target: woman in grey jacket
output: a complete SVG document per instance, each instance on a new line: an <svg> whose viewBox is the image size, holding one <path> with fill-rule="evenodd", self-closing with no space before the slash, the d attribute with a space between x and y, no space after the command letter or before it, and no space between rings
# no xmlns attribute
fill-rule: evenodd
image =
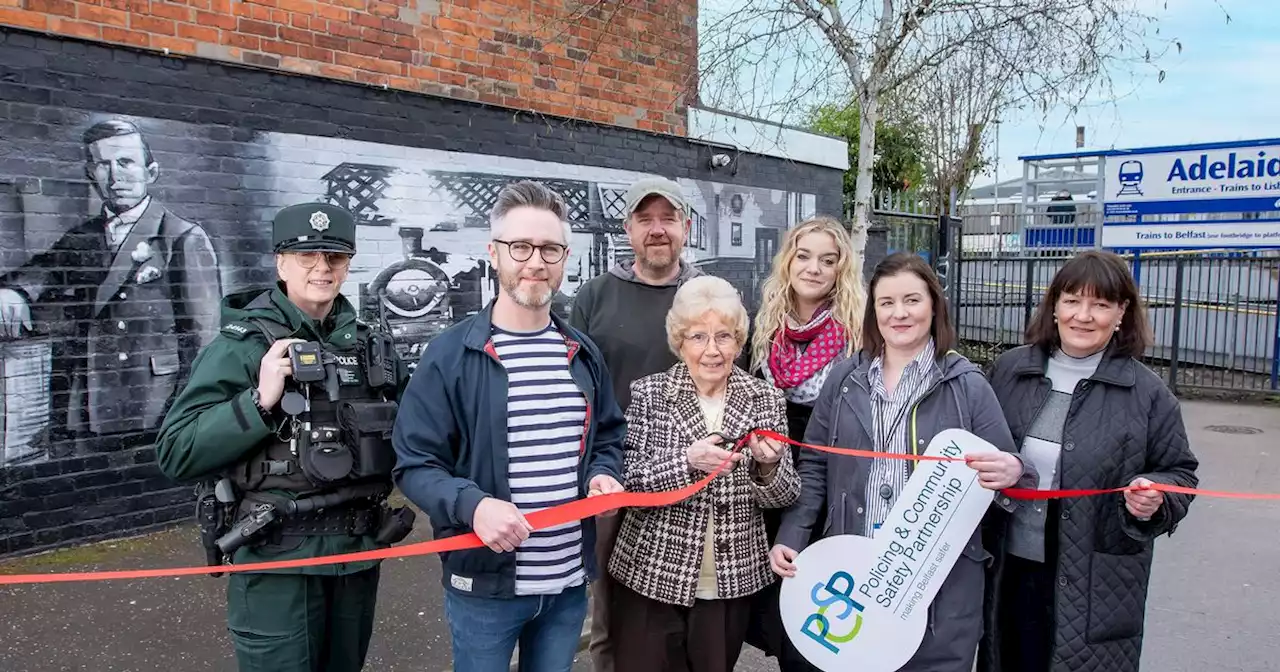
<svg viewBox="0 0 1280 672"><path fill-rule="evenodd" d="M1189 446L1177 400L1157 375L1138 361L1151 339L1135 281L1124 261L1112 253L1091 251L1074 257L1056 274L1029 327L1026 345L1005 353L993 365L992 384L1023 458L1038 468L1041 489L1106 489L1127 486L1139 488L1119 494L1028 503L1016 509L1002 533L987 612L991 627L984 642L981 669L985 672L1138 672L1146 596L1155 537L1174 531L1188 509L1193 497L1144 489L1153 482L1196 487L1198 463Z"/></svg>
<svg viewBox="0 0 1280 672"><path fill-rule="evenodd" d="M804 442L895 453L922 453L936 434L950 428L964 428L998 447L1002 452L971 458L968 464L978 472L981 485L991 490L1036 483L1034 471L1023 467L997 402L980 369L951 349L957 341L937 277L918 255L898 252L879 263L871 279L860 353L834 367L817 399ZM853 458L804 449L800 461L801 492L799 500L785 512L770 560L774 571L784 577L795 576L795 556L808 545L815 522L824 510L827 516L820 537L848 534L868 536L884 521L909 477L912 463L902 460ZM929 621L924 640L902 672L971 672L981 632L986 563L991 556L983 547L980 529L975 531L929 608ZM996 499L998 506L1011 506L1006 497Z"/></svg>

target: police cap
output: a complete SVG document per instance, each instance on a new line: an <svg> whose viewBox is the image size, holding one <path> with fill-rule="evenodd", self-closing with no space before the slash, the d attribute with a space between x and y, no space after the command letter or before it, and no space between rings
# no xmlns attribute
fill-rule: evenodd
<svg viewBox="0 0 1280 672"><path fill-rule="evenodd" d="M275 252L329 251L352 254L356 253L355 242L355 218L348 210L330 204L313 202L288 206L278 212L273 221L273 243Z"/></svg>

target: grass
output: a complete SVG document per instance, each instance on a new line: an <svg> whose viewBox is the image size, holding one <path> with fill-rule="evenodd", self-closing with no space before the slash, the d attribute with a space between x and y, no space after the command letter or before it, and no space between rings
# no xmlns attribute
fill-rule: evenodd
<svg viewBox="0 0 1280 672"><path fill-rule="evenodd" d="M144 551L155 544L157 536L185 531L181 526L165 530L153 531L149 533L122 538L118 538L66 547L26 556L22 556L0 562L0 574L8 575L37 572L41 570L62 569L77 566L91 565L116 560L124 556Z"/></svg>

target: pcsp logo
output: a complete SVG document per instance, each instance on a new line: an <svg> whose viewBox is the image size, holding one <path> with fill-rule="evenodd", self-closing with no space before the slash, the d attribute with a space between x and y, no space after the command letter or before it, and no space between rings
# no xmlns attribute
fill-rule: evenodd
<svg viewBox="0 0 1280 672"><path fill-rule="evenodd" d="M838 655L840 646L851 641L858 635L863 623L863 605L849 597L855 590L855 581L849 573L842 571L835 571L826 582L815 583L810 593L811 600L817 609L807 617L800 631L833 653ZM841 623L852 620L851 628L842 634L832 632L833 621ZM844 609L837 614L827 614L832 605Z"/></svg>

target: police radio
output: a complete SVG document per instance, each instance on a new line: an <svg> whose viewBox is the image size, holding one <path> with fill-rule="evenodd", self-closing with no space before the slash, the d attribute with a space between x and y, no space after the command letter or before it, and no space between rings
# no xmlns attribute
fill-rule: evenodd
<svg viewBox="0 0 1280 672"><path fill-rule="evenodd" d="M367 342L367 373L368 383L371 387L396 386L399 382L392 333L386 314L386 293L384 289L379 294L377 303L379 310L379 321L381 330L371 333Z"/></svg>

